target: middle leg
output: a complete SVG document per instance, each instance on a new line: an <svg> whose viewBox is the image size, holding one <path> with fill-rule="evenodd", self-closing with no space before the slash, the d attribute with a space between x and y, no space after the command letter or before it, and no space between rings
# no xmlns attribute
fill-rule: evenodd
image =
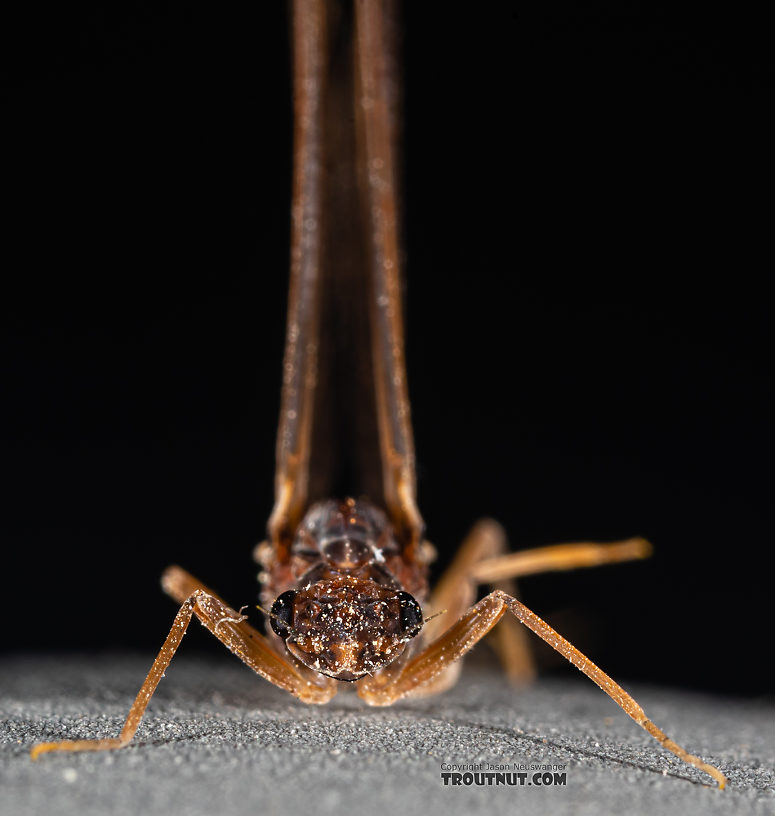
<svg viewBox="0 0 775 816"><path fill-rule="evenodd" d="M515 576L506 573L481 580L477 576L477 570L490 563L508 556L508 544L505 531L501 525L490 519L483 519L476 523L462 543L453 561L435 586L428 605L431 614L445 613L433 618L422 630L423 643L431 643L449 627L449 622L458 620L476 601L478 585L485 582L491 583L492 589L497 589L518 598ZM490 641L510 681L516 686L528 685L535 678L536 670L526 631L515 621L507 618L491 635ZM454 663L424 693L438 693L454 685L460 673L461 663Z"/></svg>

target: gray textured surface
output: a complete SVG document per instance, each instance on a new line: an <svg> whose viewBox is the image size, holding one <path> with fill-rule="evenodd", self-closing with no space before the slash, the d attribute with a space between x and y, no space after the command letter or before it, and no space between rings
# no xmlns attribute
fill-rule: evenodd
<svg viewBox="0 0 775 816"><path fill-rule="evenodd" d="M3 718L0 781L2 816L90 814L312 814L463 814L488 810L526 814L775 814L775 707L770 703L722 699L670 689L631 688L651 718L689 749L720 765L730 778L730 787L723 793L705 785L707 778L668 755L585 678L543 679L530 691L515 694L491 664L469 662L457 688L437 698L405 702L387 709L368 708L351 694L342 694L325 707L304 706L250 673L229 656L209 661L179 655L151 704L134 745L118 753L45 755L35 764L28 759L29 746L42 739L115 735L150 662L151 656L20 658L3 661L0 706ZM481 762L566 764L567 784L563 787L444 787L440 764Z"/></svg>

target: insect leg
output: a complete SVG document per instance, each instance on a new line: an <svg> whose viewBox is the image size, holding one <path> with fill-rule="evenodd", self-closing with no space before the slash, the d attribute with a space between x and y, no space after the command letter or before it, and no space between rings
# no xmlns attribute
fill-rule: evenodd
<svg viewBox="0 0 775 816"><path fill-rule="evenodd" d="M537 548L503 555L473 565L471 577L476 583L490 583L510 577L514 578L539 573L553 571L565 571L579 568L592 567L650 557L652 550L650 543L643 538L636 537L629 539L607 543L584 542L568 543Z"/></svg>
<svg viewBox="0 0 775 816"><path fill-rule="evenodd" d="M550 571L564 571L587 567L593 567L650 557L652 550L650 542L640 537L607 543L587 542L575 542L530 549L515 553L505 553L505 534L496 522L484 521L474 527L471 536L484 527L485 532L491 527L499 532L504 545L494 557L483 559L472 565L469 580L473 584L487 584L513 597L517 597L515 578ZM506 617L493 633L492 641L509 678L514 685L524 685L535 677L534 663L527 643L526 632L514 618Z"/></svg>
<svg viewBox="0 0 775 816"><path fill-rule="evenodd" d="M178 566L171 566L166 569L162 577L162 585L165 591L178 601L185 603L188 597L195 596L199 598L193 610L204 626L255 672L277 686L309 703L325 703L335 695L337 687L336 681L307 668L294 659L278 653L267 638L244 620L239 614L197 579Z"/></svg>
<svg viewBox="0 0 775 816"><path fill-rule="evenodd" d="M95 751L122 748L131 742L153 693L176 652L194 613L204 626L256 673L308 703L326 703L336 692L336 681L289 662L275 652L265 637L244 621L243 617L215 596L200 588L201 584L178 567L171 567L164 573L165 588L174 587L170 594L175 595L183 586L194 587L177 613L170 632L155 660L130 710L119 737L115 738L80 740L67 740L36 744L31 751L31 757L36 760L41 754L52 751Z"/></svg>
<svg viewBox="0 0 775 816"><path fill-rule="evenodd" d="M646 716L642 708L625 690L544 621L515 598L497 589L476 604L440 638L406 664L401 672L390 684L379 686L371 682L371 678L365 678L358 683L359 695L373 705L387 705L429 683L451 663L459 659L493 628L507 610L598 685L616 704L665 748L685 762L698 768L712 777L721 789L726 786L726 778L720 770L688 752L673 741Z"/></svg>
<svg viewBox="0 0 775 816"><path fill-rule="evenodd" d="M446 610L448 614L430 621L423 632L428 643L442 633L449 620L458 618L475 602L477 585L487 583L513 597L517 596L515 578L542 572L589 567L648 557L652 550L646 539L635 538L609 543L577 542L532 549L516 553L507 553L507 540L503 529L496 521L485 519L475 525L461 546L452 564L441 578L432 595L429 608L431 612ZM516 620L509 617L493 632L492 643L511 681L516 685L524 685L534 678L535 670L525 631ZM459 669L449 669L445 688L453 685Z"/></svg>
<svg viewBox="0 0 775 816"><path fill-rule="evenodd" d="M459 619L472 605L476 599L477 584L481 582L475 578L477 568L488 563L507 553L508 545L504 529L495 521L486 518L475 525L461 545L452 563L443 574L433 591L428 608L431 614L444 611L446 613L431 620L422 631L424 642L432 642L449 626L449 622ZM515 619L507 618L492 634L491 643L497 654L509 679L514 685L521 686L528 684L534 677L536 673L526 631ZM456 662L445 673L445 678L434 683L434 693L455 685L462 664ZM517 596L517 587L512 575L503 575L490 579L493 589L499 589L513 596Z"/></svg>

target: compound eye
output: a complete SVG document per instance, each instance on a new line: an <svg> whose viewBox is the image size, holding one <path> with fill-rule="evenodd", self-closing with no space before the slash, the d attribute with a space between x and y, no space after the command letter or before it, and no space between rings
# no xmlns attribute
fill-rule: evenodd
<svg viewBox="0 0 775 816"><path fill-rule="evenodd" d="M412 638L418 634L423 624L423 619L421 607L414 597L408 593L402 591L398 593L398 597L400 604L400 624L402 633L408 638Z"/></svg>
<svg viewBox="0 0 775 816"><path fill-rule="evenodd" d="M293 613L294 603L297 593L295 590L288 590L280 595L272 605L270 619L270 624L273 631L285 641L290 634L289 629L293 629Z"/></svg>

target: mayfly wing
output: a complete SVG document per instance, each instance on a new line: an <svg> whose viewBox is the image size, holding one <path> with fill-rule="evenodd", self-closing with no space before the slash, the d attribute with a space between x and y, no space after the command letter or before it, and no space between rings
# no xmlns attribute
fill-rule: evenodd
<svg viewBox="0 0 775 816"><path fill-rule="evenodd" d="M388 0L356 0L356 119L359 124L359 146L364 217L364 241L372 284L370 309L372 353L384 501L409 557L418 556L423 527L416 500L415 458L406 375L402 308L397 177L397 134L398 81L395 48L395 3Z"/></svg>
<svg viewBox="0 0 775 816"><path fill-rule="evenodd" d="M281 409L276 451L275 502L269 522L270 540L282 558L288 547L293 531L306 507L317 367L321 288L322 226L322 86L324 75L324 10L322 0L294 0L292 12L294 128L290 286L282 384Z"/></svg>
<svg viewBox="0 0 775 816"><path fill-rule="evenodd" d="M405 373L396 179L396 114L398 88L394 49L393 4L373 1L342 4L294 0L292 18L294 54L294 163L291 280L277 459L275 503L269 525L270 540L283 560L296 526L311 500L365 494L388 510L408 558L417 551L423 529L415 498L414 451Z"/></svg>

